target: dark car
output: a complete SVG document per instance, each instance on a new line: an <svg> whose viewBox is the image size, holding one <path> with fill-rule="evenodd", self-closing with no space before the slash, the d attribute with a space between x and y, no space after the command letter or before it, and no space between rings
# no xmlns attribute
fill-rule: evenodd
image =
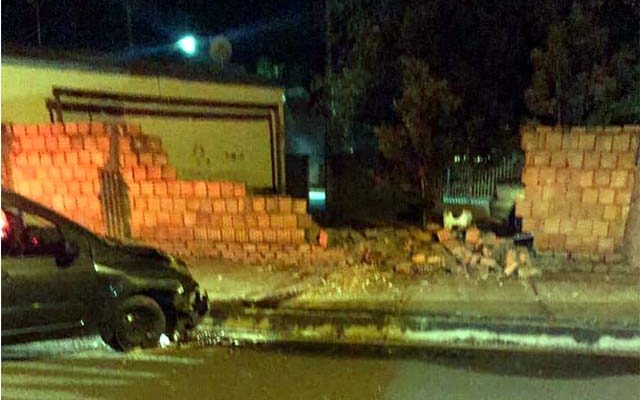
<svg viewBox="0 0 640 400"><path fill-rule="evenodd" d="M153 248L126 244L99 236L55 212L11 191L2 190L2 247L2 327L1 331L3 342L23 341L41 337L64 336L77 332L82 333L98 332L109 345L122 351L137 347L156 347L162 334L173 337L194 327L207 310L207 296L201 294L196 281L192 277L184 262L170 255Z"/></svg>

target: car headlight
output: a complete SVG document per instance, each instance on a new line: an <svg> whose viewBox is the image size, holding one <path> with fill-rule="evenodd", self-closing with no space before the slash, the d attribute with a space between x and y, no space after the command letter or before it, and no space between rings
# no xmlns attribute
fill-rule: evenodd
<svg viewBox="0 0 640 400"><path fill-rule="evenodd" d="M176 290L178 294L183 295L185 291L183 286L181 285L183 284L179 284Z"/></svg>

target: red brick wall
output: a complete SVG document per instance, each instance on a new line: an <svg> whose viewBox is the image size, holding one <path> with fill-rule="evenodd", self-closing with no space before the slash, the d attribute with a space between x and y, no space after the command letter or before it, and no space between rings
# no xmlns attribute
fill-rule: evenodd
<svg viewBox="0 0 640 400"><path fill-rule="evenodd" d="M632 202L626 229L626 239L625 248L627 256L631 265L640 268L640 184L635 184L634 191L632 198ZM636 183L640 178L640 167L636 167Z"/></svg>
<svg viewBox="0 0 640 400"><path fill-rule="evenodd" d="M333 254L322 251L318 246L306 244L305 232L313 223L306 211L306 201L283 196L254 196L247 194L246 184L235 182L185 181L176 179L175 169L169 166L160 139L143 134L138 125L118 126L118 155L120 170L126 183L130 212L130 225L132 238L183 255L219 257L232 260L253 262L276 261L287 263L314 261ZM105 218L99 195L101 191L99 172L108 162L110 154L111 126L101 123L64 124L29 126L3 126L3 186L12 187L15 191L46 205L99 233L105 233Z"/></svg>
<svg viewBox="0 0 640 400"><path fill-rule="evenodd" d="M523 218L523 229L534 233L536 246L539 250L604 255L620 251L624 241L625 227L628 217L635 180L635 163L640 137L640 126L627 126L593 130L574 128L565 133L549 127L523 127L521 144L526 156L526 164L521 178L525 186L525 198L516 202L516 213Z"/></svg>
<svg viewBox="0 0 640 400"><path fill-rule="evenodd" d="M3 126L3 152L6 156L3 160L3 177L2 185L54 209L96 232L104 233L105 227L101 204L98 195L100 190L99 179L99 169L104 165L109 146L109 139L102 125L96 126L89 124L48 125L10 126Z"/></svg>

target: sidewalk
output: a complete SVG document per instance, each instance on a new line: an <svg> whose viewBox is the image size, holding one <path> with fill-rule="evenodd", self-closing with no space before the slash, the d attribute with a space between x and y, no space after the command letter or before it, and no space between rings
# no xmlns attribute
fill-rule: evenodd
<svg viewBox="0 0 640 400"><path fill-rule="evenodd" d="M398 344L418 342L428 345L441 345L463 347L503 348L504 340L522 342L536 350L553 349L567 351L579 347L586 352L640 354L640 275L628 273L579 272L567 273L549 273L525 280L514 278L481 280L441 274L409 276L384 272L366 266L338 267L319 271L232 264L221 264L206 260L193 260L190 265L195 278L209 294L214 309L222 309L231 304L236 304L213 323L229 332L236 327L236 333L251 334L252 329L264 337L293 341L311 339L317 341ZM627 340L622 346L617 342L611 347L609 341ZM540 338L551 342L541 345ZM609 340L604 348L601 339Z"/></svg>

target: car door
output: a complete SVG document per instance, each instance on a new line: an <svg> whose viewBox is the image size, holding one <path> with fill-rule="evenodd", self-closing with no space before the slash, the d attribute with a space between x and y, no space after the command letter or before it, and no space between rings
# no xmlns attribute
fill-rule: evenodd
<svg viewBox="0 0 640 400"><path fill-rule="evenodd" d="M86 239L81 236L62 228L33 209L27 210L15 207L7 207L3 206L3 214L8 226L3 232L2 255L2 336L8 336L35 333L44 333L81 327L85 325L91 305L91 295L95 293L96 275Z"/></svg>

